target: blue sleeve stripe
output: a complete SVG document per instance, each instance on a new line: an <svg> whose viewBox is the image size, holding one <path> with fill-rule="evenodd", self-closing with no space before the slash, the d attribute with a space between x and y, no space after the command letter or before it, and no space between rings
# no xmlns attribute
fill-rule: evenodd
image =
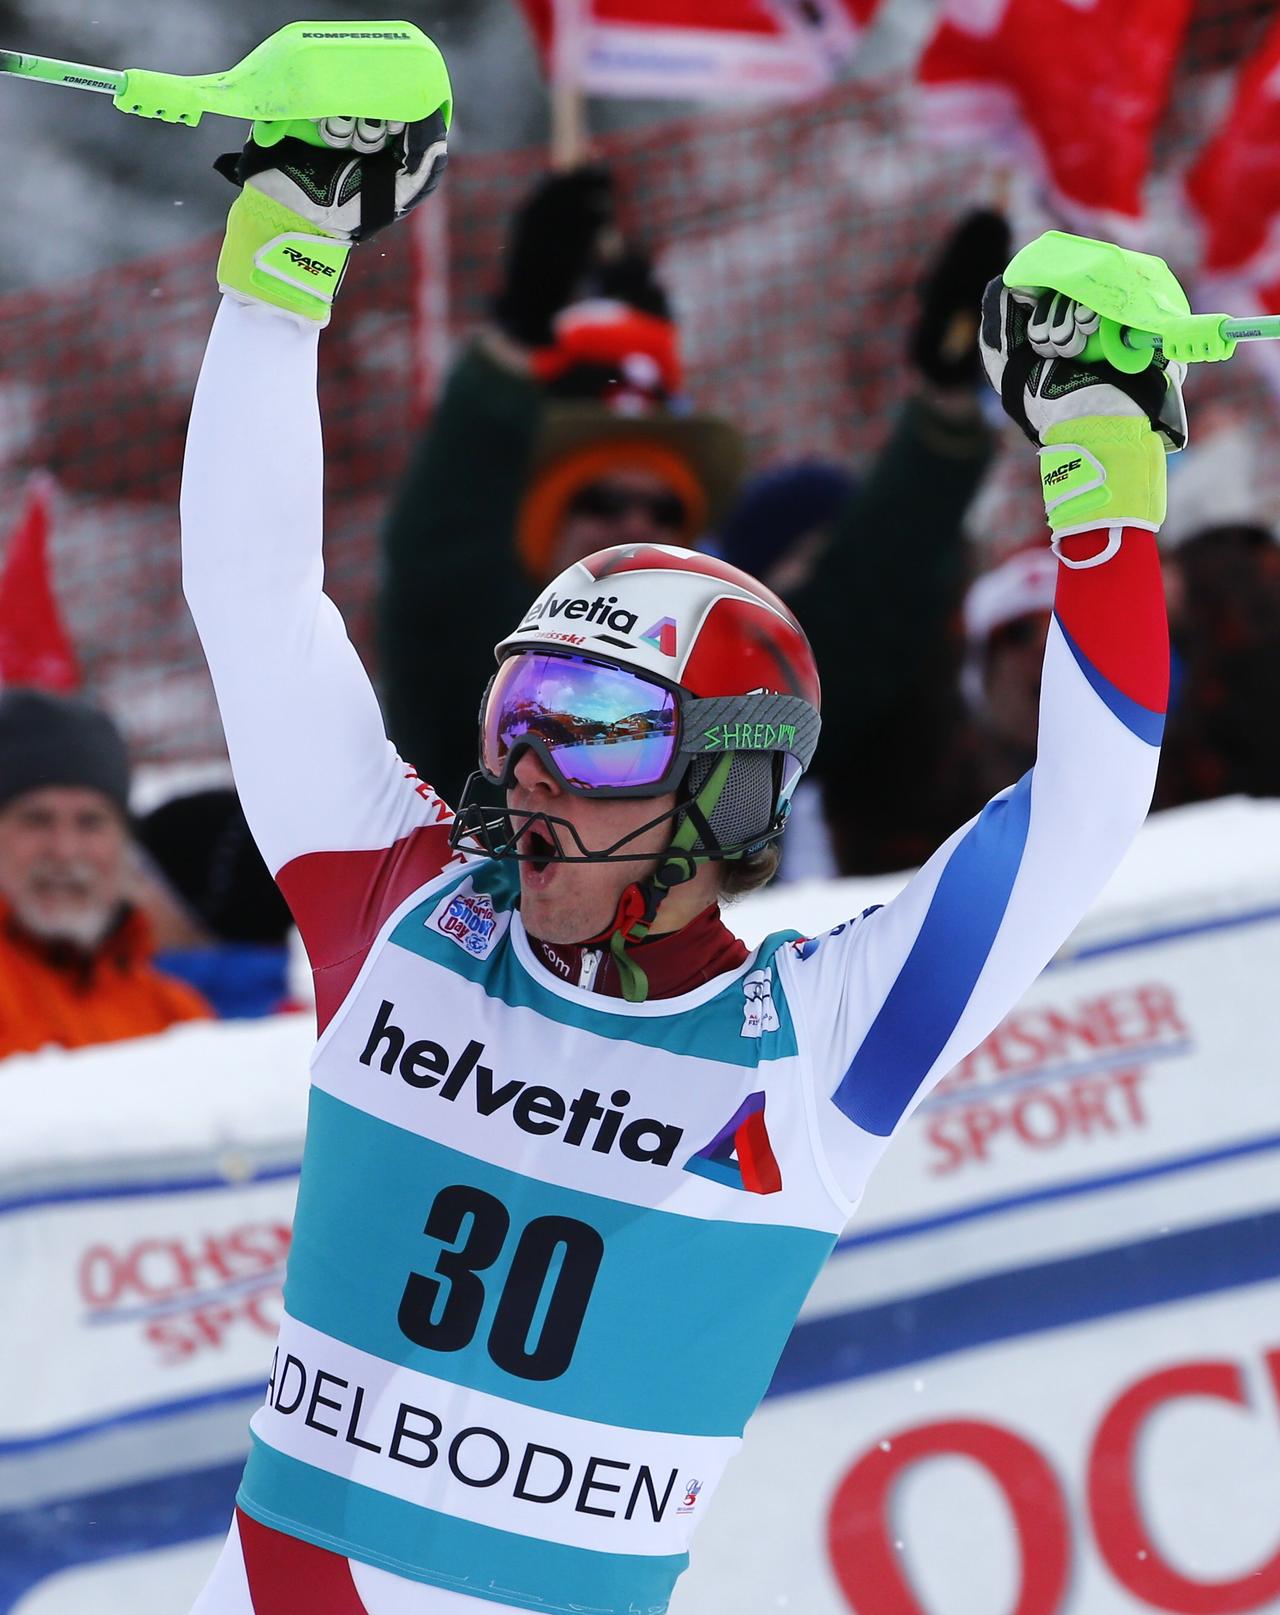
<svg viewBox="0 0 1280 1615"><path fill-rule="evenodd" d="M1143 706L1125 694L1099 671L1076 644L1056 614L1055 620L1064 640L1086 680L1108 709L1136 736L1150 745L1160 746L1165 725L1165 714Z"/></svg>
<svg viewBox="0 0 1280 1615"><path fill-rule="evenodd" d="M832 1099L842 1112L861 1129L881 1137L889 1136L951 1035L970 998L1002 922L1023 855L1029 825L1032 775L1028 773L1009 793L990 802L956 846L938 882L922 926L899 973Z"/></svg>

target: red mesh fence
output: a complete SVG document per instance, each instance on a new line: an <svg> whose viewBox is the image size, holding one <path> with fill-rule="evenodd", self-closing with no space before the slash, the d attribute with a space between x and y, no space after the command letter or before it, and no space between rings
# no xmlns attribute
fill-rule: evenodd
<svg viewBox="0 0 1280 1615"><path fill-rule="evenodd" d="M1001 153L950 150L927 142L914 130L910 84L846 85L818 102L666 124L608 143L625 192L628 227L654 246L681 317L690 391L697 403L730 415L747 431L756 464L812 454L859 462L874 452L908 383L901 360L915 279L953 220L968 204L995 201L1009 210L1019 238L1052 224ZM177 504L183 431L204 338L215 306L215 241L204 239L175 254L0 303L0 533L16 513L27 473L47 466L61 487L52 545L56 585L92 692L121 719L141 760L199 760L222 754L216 707L179 587ZM328 584L372 667L371 619L381 510L409 449L426 383L439 376L442 336L462 334L482 312L510 212L543 165L540 151L456 159L446 184L447 205L360 252L323 349L322 405L326 427ZM1197 9L1158 153L1151 246L1190 276L1195 248L1178 195L1177 174L1221 114L1231 67L1255 44L1272 8L1255 0L1205 0ZM1268 444L1277 407L1247 361L1198 373L1190 390L1195 431ZM1032 456L1012 443L976 512L976 539L997 549L1041 528ZM1261 512L1280 507L1280 473L1268 448L1258 454L1252 494ZM442 329L441 233L448 214L448 333Z"/></svg>

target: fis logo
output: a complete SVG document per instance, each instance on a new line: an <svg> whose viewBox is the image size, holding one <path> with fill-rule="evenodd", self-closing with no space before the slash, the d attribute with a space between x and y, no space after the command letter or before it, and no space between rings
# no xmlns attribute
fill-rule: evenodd
<svg viewBox="0 0 1280 1615"><path fill-rule="evenodd" d="M765 1123L765 1094L757 1091L746 1098L730 1120L707 1145L685 1164L686 1170L733 1189L762 1194L776 1193L782 1189L781 1172L771 1144Z"/></svg>
<svg viewBox="0 0 1280 1615"><path fill-rule="evenodd" d="M744 998L744 1021L739 1035L745 1037L759 1038L765 1033L779 1031L780 1023L772 995L772 967L767 967L750 972L743 982Z"/></svg>

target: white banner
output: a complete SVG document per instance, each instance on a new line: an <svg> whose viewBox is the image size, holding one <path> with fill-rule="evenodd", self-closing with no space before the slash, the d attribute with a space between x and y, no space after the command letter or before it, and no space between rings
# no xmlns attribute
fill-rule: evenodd
<svg viewBox="0 0 1280 1615"><path fill-rule="evenodd" d="M163 1185L116 1194L82 1194L61 1203L32 1204L25 1214L0 1217L0 1271L22 1275L23 1302L7 1326L5 1360L25 1394L0 1401L0 1447L160 1403L172 1403L236 1384L260 1386L280 1322L280 1297L297 1181L296 1169L284 1169L279 1176L227 1187Z"/></svg>
<svg viewBox="0 0 1280 1615"><path fill-rule="evenodd" d="M702 0L681 6L666 0L520 0L547 62L554 85L606 96L725 100L801 98L818 94L833 83L877 9L878 0Z"/></svg>
<svg viewBox="0 0 1280 1615"><path fill-rule="evenodd" d="M719 1608L755 1615L778 1609L826 1615L1129 1615L1156 1610L1218 1615L1280 1608L1280 1522L1275 1481L1280 1451L1280 1282L1012 1340L803 1395L768 1401L750 1426L743 1455L731 1468L672 1605L673 1615Z"/></svg>
<svg viewBox="0 0 1280 1615"><path fill-rule="evenodd" d="M68 1053L52 1050L3 1062L6 1111L0 1135L0 1271L4 1284L4 1323L0 1343L0 1611L45 1614L184 1611L209 1564L209 1546L194 1554L188 1544L224 1534L247 1445L248 1418L261 1400L278 1323L305 1114L310 1016L221 1026L193 1022L157 1037Z"/></svg>

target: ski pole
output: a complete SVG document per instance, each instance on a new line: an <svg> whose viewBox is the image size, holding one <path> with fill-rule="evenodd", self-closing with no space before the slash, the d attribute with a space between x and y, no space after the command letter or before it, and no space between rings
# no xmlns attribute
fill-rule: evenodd
<svg viewBox="0 0 1280 1615"><path fill-rule="evenodd" d="M23 53L0 51L0 73L111 95L119 111L194 127L206 112L259 122L317 121L340 115L387 121L416 122L441 109L447 125L451 119L452 93L444 61L436 45L411 22L291 23L270 36L233 67L219 73L190 76L141 69L113 70Z"/></svg>
<svg viewBox="0 0 1280 1615"><path fill-rule="evenodd" d="M1280 339L1280 315L1259 315L1253 317L1199 316L1203 319L1217 319L1216 340L1223 344L1232 344L1242 341ZM1164 343L1161 333L1121 326L1121 338L1126 346L1136 351L1163 349Z"/></svg>
<svg viewBox="0 0 1280 1615"><path fill-rule="evenodd" d="M0 51L0 73L26 77L49 83L60 84L101 93L116 95L125 87L127 74L42 56L5 51Z"/></svg>
<svg viewBox="0 0 1280 1615"><path fill-rule="evenodd" d="M1136 373L1148 367L1156 350L1179 362L1215 362L1231 357L1238 342L1280 338L1280 315L1234 317L1222 314L1194 314L1179 282L1162 258L1107 242L1050 230L1023 248L1012 259L1003 276L1006 286L1044 287L1063 293L1102 316L1099 331L1090 338L1081 358L1105 360L1124 372Z"/></svg>

